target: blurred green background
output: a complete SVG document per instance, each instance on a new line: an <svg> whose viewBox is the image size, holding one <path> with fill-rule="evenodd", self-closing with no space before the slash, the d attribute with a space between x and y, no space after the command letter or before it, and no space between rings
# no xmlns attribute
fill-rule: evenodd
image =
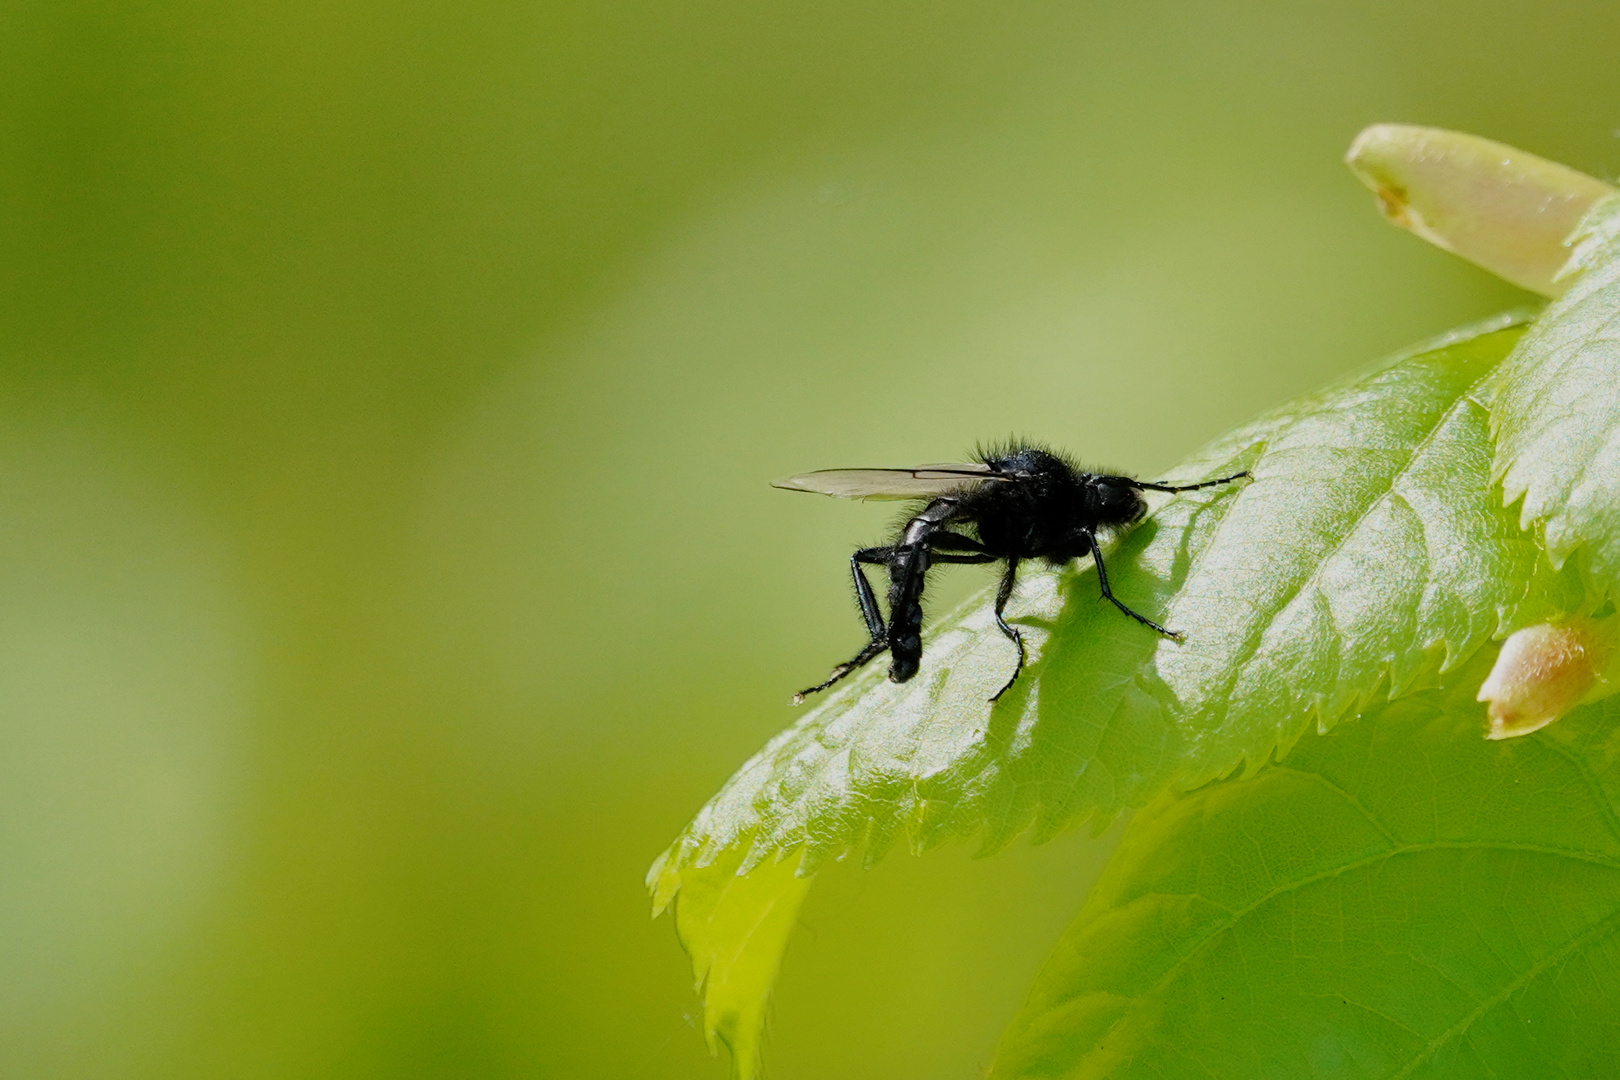
<svg viewBox="0 0 1620 1080"><path fill-rule="evenodd" d="M765 481L804 468L941 460L1012 432L1048 438L1099 464L1150 474L1238 420L1399 346L1523 297L1383 223L1338 160L1361 125L1393 119L1473 130L1611 177L1618 169L1614 3L794 2L432 4L56 0L0 5L0 1076L15 1077L710 1077L726 1074L702 1049L689 973L667 920L652 924L640 879L649 861L738 763L795 716L785 699L859 643L843 560L884 526L890 510L775 493ZM773 1077L973 1078L1107 849L1078 834L976 862L964 848L830 871L813 894L785 964L767 1047ZM984 577L965 568L941 592L962 596Z"/></svg>

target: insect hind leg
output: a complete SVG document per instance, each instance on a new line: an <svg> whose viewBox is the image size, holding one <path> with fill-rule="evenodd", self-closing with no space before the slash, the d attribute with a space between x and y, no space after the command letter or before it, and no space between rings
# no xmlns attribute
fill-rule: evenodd
<svg viewBox="0 0 1620 1080"><path fill-rule="evenodd" d="M835 667L827 679L821 683L797 692L791 700L794 705L802 704L808 695L827 689L880 654L888 648L887 629L870 582L861 568L861 564L882 565L887 563L896 550L892 547L875 547L856 551L851 557L850 564L858 605L870 637L868 644L850 660Z"/></svg>
<svg viewBox="0 0 1620 1080"><path fill-rule="evenodd" d="M887 642L885 638L872 640L853 659L835 667L829 677L821 683L800 691L793 695L792 704L797 705L802 704L808 695L825 690L864 665L887 649Z"/></svg>
<svg viewBox="0 0 1620 1080"><path fill-rule="evenodd" d="M859 608L869 633L874 641L886 639L886 626L878 606L875 594L868 579L861 568L861 564L884 565L894 556L894 547L874 547L858 550L851 555L850 566Z"/></svg>

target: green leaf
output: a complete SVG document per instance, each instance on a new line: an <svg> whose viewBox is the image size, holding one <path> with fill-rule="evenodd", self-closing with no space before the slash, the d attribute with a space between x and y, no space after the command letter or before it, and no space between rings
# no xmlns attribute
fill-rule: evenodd
<svg viewBox="0 0 1620 1080"><path fill-rule="evenodd" d="M1214 783L1189 795L1166 795L1134 820L1107 871L1039 977L1025 1006L1003 1036L993 1078L1174 1078L1591 1077L1620 1075L1620 993L1620 706L1610 701L1584 708L1536 735L1505 743L1482 741L1483 712L1471 697L1489 663L1475 663L1454 677L1452 690L1428 690L1386 705L1325 735L1303 739L1286 760L1247 779Z"/></svg>
<svg viewBox="0 0 1620 1080"><path fill-rule="evenodd" d="M1509 505L1522 498L1521 519L1524 528L1539 527L1552 563L1560 567L1572 552L1584 546L1596 592L1613 592L1620 583L1620 200L1608 200L1595 208L1581 224L1570 266L1578 275L1566 293L1545 311L1505 365L1491 420L1498 447L1494 467Z"/></svg>
<svg viewBox="0 0 1620 1080"><path fill-rule="evenodd" d="M1464 332L1275 411L1221 439L1173 470L1169 480L1189 480L1251 467L1254 481L1167 500L1108 554L1111 580L1122 599L1187 634L1184 643L1162 639L1102 602L1091 566L1029 573L1010 612L1029 632L1031 664L1020 682L992 708L987 702L1014 660L982 597L931 627L921 675L907 684L888 684L876 663L749 760L694 820L664 863L665 875L713 861L726 851L750 846L744 869L777 852L805 847L806 869L861 845L878 854L899 835L918 848L983 829L992 848L1034 822L1042 833L1142 804L1169 784L1193 786L1290 745L1314 721L1324 726L1383 688L1401 691L1467 657L1492 635L1556 612L1575 595L1567 579L1536 575L1538 550L1496 503L1488 479L1490 448L1483 392L1493 369L1523 332L1518 323L1503 319Z"/></svg>
<svg viewBox="0 0 1620 1080"><path fill-rule="evenodd" d="M1555 577L1497 499L1490 481L1486 391L1491 375L1523 331L1518 320L1505 317L1464 330L1258 419L1191 457L1166 478L1182 482L1252 468L1253 482L1169 499L1107 555L1111 581L1124 601L1187 634L1184 643L1165 640L1101 602L1093 568L1070 567L1028 574L1010 612L1029 642L1030 665L1016 687L992 707L987 700L1005 679L1014 656L994 626L987 595L931 626L921 675L904 685L888 684L876 663L774 740L728 781L653 869L649 881L662 898L797 851L800 874L861 847L872 860L898 839L915 850L978 833L988 851L1033 826L1038 839L1091 818L1098 829L1123 809L1142 805L1168 787L1189 788L1286 750L1301 734L1377 697L1410 690L1465 659L1490 637L1562 611L1584 594L1567 577Z"/></svg>

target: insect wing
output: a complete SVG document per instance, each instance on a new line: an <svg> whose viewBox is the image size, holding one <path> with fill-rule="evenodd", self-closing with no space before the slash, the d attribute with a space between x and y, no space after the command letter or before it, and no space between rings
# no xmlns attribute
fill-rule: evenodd
<svg viewBox="0 0 1620 1080"><path fill-rule="evenodd" d="M986 481L1009 479L986 465L974 463L921 466L909 469L850 469L824 470L801 474L773 482L773 486L781 489L806 491L844 498L875 499L911 499L933 497L965 489Z"/></svg>

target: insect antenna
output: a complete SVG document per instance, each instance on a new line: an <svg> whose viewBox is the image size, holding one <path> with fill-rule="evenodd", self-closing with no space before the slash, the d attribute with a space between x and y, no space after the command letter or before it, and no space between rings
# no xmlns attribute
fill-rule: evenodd
<svg viewBox="0 0 1620 1080"><path fill-rule="evenodd" d="M1230 483L1242 479L1252 479L1252 473L1247 470L1232 475L1187 485L1171 485L1158 482L1149 482L1126 479L1129 485L1138 489L1168 492L1187 492Z"/></svg>

